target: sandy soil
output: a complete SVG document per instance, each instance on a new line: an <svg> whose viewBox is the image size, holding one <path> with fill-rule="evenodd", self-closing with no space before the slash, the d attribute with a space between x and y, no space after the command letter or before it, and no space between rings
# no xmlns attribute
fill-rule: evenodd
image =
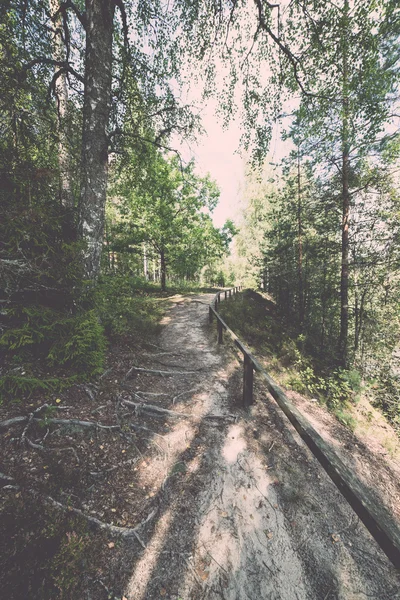
<svg viewBox="0 0 400 600"><path fill-rule="evenodd" d="M159 470L165 473L180 469L190 475L183 481L179 495L168 499L141 558L132 567L132 575L124 593L129 600L151 600L162 597L178 600L201 599L249 600L264 599L303 600L307 599L354 600L369 598L393 600L400 597L400 577L285 418L258 385L258 402L247 415L240 408L241 382L240 365L231 349L215 344L214 328L207 326L207 304L211 297L202 296L194 299L178 301L165 318L165 328L159 344L159 351L168 367L192 371L181 378L173 393L195 388L189 401L175 402L175 409L196 415L194 419L182 420L163 438L169 449L163 465L150 463L147 483L160 481ZM183 452L201 446L188 459L182 460ZM206 419L211 415L226 415L226 419Z"/></svg>

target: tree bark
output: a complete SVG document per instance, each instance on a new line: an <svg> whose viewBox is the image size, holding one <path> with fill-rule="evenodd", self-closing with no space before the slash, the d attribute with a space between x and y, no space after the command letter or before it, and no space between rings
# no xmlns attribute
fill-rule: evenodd
<svg viewBox="0 0 400 600"><path fill-rule="evenodd" d="M72 190L72 173L68 145L68 125L67 121L68 111L68 92L66 74L65 72L60 72L57 77L55 84L55 94L58 106L58 159L60 174L60 198L62 205L69 209L73 209L74 201ZM50 13L54 30L52 37L52 52L54 61L65 61L66 57L64 42L62 38L62 20L60 10L60 0L49 0Z"/></svg>
<svg viewBox="0 0 400 600"><path fill-rule="evenodd" d="M342 48L343 74L343 87L342 104L343 108L342 125L342 220L341 267L340 300L341 311L340 316L339 359L340 364L344 369L348 368L348 354L349 298L348 290L349 284L349 220L350 206L349 183L350 160L349 143L349 107L348 84L348 69L347 42L349 5L348 0L345 0L343 15L344 24L342 32L343 39Z"/></svg>
<svg viewBox="0 0 400 600"><path fill-rule="evenodd" d="M162 291L166 291L166 266L165 251L161 249L160 256L160 262L161 282L161 289Z"/></svg>
<svg viewBox="0 0 400 600"><path fill-rule="evenodd" d="M93 282L99 274L103 240L108 169L108 152L107 129L109 118L111 100L113 21L116 4L111 0L86 0L86 46L82 146L82 162L79 227L80 234L86 245L84 252L85 277Z"/></svg>
<svg viewBox="0 0 400 600"><path fill-rule="evenodd" d="M297 165L297 174L298 196L297 216L298 234L298 285L299 307L299 317L301 330L303 329L304 323L304 296L303 273L303 242L302 211L302 205L301 182L300 157L300 147L298 148Z"/></svg>
<svg viewBox="0 0 400 600"><path fill-rule="evenodd" d="M145 242L143 245L143 264L144 276L145 280L148 280L148 269L147 250Z"/></svg>

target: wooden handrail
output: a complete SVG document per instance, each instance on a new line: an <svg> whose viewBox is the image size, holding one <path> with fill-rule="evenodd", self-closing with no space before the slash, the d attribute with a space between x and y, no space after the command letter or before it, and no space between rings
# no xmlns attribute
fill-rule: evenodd
<svg viewBox="0 0 400 600"><path fill-rule="evenodd" d="M400 528L388 510L377 501L366 485L359 480L342 461L333 449L324 440L288 398L284 392L269 375L264 368L243 343L224 321L217 311L217 296L220 303L220 292L217 293L209 307L210 322L216 317L218 329L218 342L222 344L223 338L222 330L227 332L237 348L241 351L244 357L243 396L243 405L246 409L253 401L253 370L259 373L265 381L269 392L335 484L393 564L400 569ZM230 297L233 290L234 296L241 287L228 290Z"/></svg>

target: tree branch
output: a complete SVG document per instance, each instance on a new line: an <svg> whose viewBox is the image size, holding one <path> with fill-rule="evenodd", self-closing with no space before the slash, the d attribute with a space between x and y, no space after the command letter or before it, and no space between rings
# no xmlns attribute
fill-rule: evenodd
<svg viewBox="0 0 400 600"><path fill-rule="evenodd" d="M27 63L22 67L22 71L27 71L33 67L38 64L42 64L59 67L65 71L70 73L78 80L84 84L84 78L66 61L59 61L55 60L45 57L36 57Z"/></svg>

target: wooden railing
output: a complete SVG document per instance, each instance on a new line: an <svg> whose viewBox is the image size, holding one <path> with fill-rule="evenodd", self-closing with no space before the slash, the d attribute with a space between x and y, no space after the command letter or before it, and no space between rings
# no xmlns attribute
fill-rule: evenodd
<svg viewBox="0 0 400 600"><path fill-rule="evenodd" d="M260 374L266 383L269 392L338 488L393 564L400 569L400 528L390 513L379 502L365 485L355 476L334 451L323 439L306 419L290 401L284 392L268 374L258 361L229 327L218 313L217 309L223 293L225 299L233 297L241 290L241 285L234 288L217 293L209 307L209 318L211 323L215 315L217 321L218 343L223 343L223 330L225 330L243 355L244 362L243 379L243 407L248 408L253 402L253 381L254 371Z"/></svg>

